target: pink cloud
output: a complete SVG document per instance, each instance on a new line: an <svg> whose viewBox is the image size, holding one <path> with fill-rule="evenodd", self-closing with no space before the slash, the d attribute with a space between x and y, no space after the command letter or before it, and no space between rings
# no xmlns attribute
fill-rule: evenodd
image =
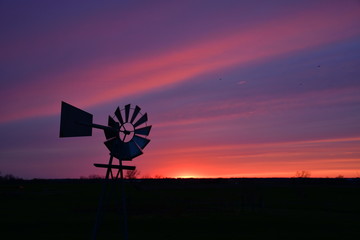
<svg viewBox="0 0 360 240"><path fill-rule="evenodd" d="M95 63L82 68L63 73L57 76L49 75L29 84L25 83L21 86L7 90L2 93L2 100L11 103L11 107L3 107L0 122L30 117L54 114L58 112L58 103L63 99L72 101L84 106L97 105L118 98L146 93L170 85L183 82L202 74L250 62L259 61L295 51L299 51L340 40L359 34L359 26L360 18L356 7L350 8L345 5L338 6L329 4L320 11L318 9L296 13L286 17L278 17L271 21L257 25L250 29L237 32L236 28L224 36L215 35L189 45L181 46L177 49L160 52L155 56L144 56L139 60L135 60L125 63L123 61L103 64ZM28 103L29 107L23 108L25 98Z"/></svg>

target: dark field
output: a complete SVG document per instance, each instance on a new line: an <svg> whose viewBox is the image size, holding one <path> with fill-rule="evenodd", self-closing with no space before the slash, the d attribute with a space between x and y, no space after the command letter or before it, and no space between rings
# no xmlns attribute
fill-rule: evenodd
<svg viewBox="0 0 360 240"><path fill-rule="evenodd" d="M151 180L137 180L126 183L126 192L129 239L167 239L171 240L184 239L306 239L360 239L360 179L192 179L153 179ZM96 180L32 180L26 181L0 182L0 239L91 239L103 182ZM122 239L122 218L120 185L109 185L97 239Z"/></svg>

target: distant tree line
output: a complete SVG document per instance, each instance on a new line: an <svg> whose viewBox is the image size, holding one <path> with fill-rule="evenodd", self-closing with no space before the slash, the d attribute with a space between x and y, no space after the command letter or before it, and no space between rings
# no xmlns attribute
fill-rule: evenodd
<svg viewBox="0 0 360 240"><path fill-rule="evenodd" d="M311 174L309 171L303 170L302 171L298 171L296 172L294 177L297 178L310 178Z"/></svg>
<svg viewBox="0 0 360 240"><path fill-rule="evenodd" d="M160 175L151 176L149 175L142 175L141 177L141 173L139 170L135 169L136 170L128 170L124 171L124 178L127 179L161 179L166 178ZM80 179L103 179L106 177L96 174L91 174L87 176L81 176Z"/></svg>
<svg viewBox="0 0 360 240"><path fill-rule="evenodd" d="M302 170L303 171L298 171L296 172L294 177L292 178L309 178L311 177L311 173L310 171ZM344 175L341 175L341 174L335 177L335 178L339 179L343 179L344 177Z"/></svg>
<svg viewBox="0 0 360 240"><path fill-rule="evenodd" d="M0 181L9 181L20 180L22 179L11 174L7 174L3 175L2 174L0 170Z"/></svg>

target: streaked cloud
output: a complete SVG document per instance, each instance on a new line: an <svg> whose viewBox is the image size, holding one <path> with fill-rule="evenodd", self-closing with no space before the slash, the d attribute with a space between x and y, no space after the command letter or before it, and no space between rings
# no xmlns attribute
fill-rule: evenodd
<svg viewBox="0 0 360 240"><path fill-rule="evenodd" d="M143 94L165 86L182 82L203 74L230 67L256 61L263 61L269 58L298 51L350 37L359 33L356 28L359 17L357 8L334 9L327 6L321 12L312 10L304 12L296 12L291 16L277 16L271 21L257 24L250 29L236 31L236 28L220 37L217 32L212 36L191 43L187 45L180 45L177 49L161 51L161 47L155 55L146 56L127 62L123 60L103 63L94 60L92 64L80 65L76 69L70 68L59 74L43 76L35 81L26 82L8 89L2 93L2 100L8 102L13 102L12 108L3 108L2 121L47 114L56 114L59 99L69 99L86 106L99 104L123 97L139 94ZM22 99L26 99L32 103L25 111L20 105L21 101L15 101L21 92ZM37 101L37 94L41 94L41 89L47 89L49 95L41 96L42 102ZM341 12L346 10L346 15Z"/></svg>

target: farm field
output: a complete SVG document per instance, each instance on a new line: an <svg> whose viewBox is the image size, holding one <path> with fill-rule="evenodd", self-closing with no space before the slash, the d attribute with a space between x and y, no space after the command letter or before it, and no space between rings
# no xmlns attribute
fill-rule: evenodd
<svg viewBox="0 0 360 240"><path fill-rule="evenodd" d="M360 235L360 179L245 179L149 179L129 180L125 183L128 226L129 240L146 239L256 239L357 239ZM18 181L0 181L0 239L91 239L103 184L103 180L18 180ZM123 239L123 220L119 182L110 182L107 187L101 219L96 239Z"/></svg>

